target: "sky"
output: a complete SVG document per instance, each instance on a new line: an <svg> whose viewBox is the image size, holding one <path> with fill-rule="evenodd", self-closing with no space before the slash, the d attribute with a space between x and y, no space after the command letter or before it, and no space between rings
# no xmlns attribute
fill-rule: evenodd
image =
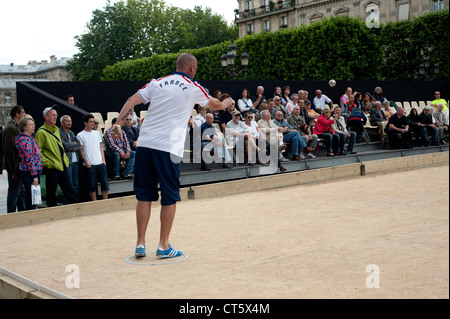
<svg viewBox="0 0 450 319"><path fill-rule="evenodd" d="M90 21L94 10L104 8L107 0L14 0L10 1L0 0L0 65L13 63L17 65L25 65L31 60L41 61L45 60L50 61L50 56L55 55L58 59L62 57L71 57L78 52L74 37L84 33L86 24ZM165 0L165 4L186 9L193 9L195 5L212 8L212 12L223 16L230 25L234 19L234 9L238 8L238 0L224 0L220 1L204 0ZM111 0L112 4L120 0Z"/></svg>

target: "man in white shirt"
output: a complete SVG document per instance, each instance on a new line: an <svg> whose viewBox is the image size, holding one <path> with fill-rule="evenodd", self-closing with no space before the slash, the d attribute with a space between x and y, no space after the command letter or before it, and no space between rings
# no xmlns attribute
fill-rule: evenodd
<svg viewBox="0 0 450 319"><path fill-rule="evenodd" d="M145 237L151 213L151 204L159 199L158 188L159 183L161 192L161 226L159 246L156 252L156 257L167 258L178 257L183 255L182 251L175 250L169 242L169 237L176 210L176 202L181 200L179 189L179 180L181 168L181 159L183 155L186 133L186 126L196 103L214 110L224 110L232 103L232 99L227 99L221 102L209 95L205 89L193 81L197 67L197 60L191 53L182 53L177 60L177 70L171 75L158 79L153 80L128 99L122 109L114 127L119 130L125 118L134 111L136 105L150 103L145 120L140 130L135 160L135 170L134 189L138 202L136 209L137 233L137 244L135 256L140 257L146 256Z"/></svg>
<svg viewBox="0 0 450 319"><path fill-rule="evenodd" d="M92 200L96 202L97 196L97 182L100 182L101 186L102 199L107 199L108 197L109 186L108 182L106 164L104 153L102 146L102 139L100 134L97 130L93 130L95 120L93 114L86 114L83 118L85 129L78 134L77 137L81 147L80 151L80 155L84 162L88 173L88 191Z"/></svg>
<svg viewBox="0 0 450 319"><path fill-rule="evenodd" d="M295 107L298 106L298 101L299 99L298 94L295 93L291 95L291 99L287 104L286 102L285 110L287 114L285 116L286 118L290 116L291 116L292 113Z"/></svg>
<svg viewBox="0 0 450 319"><path fill-rule="evenodd" d="M245 146L247 150L249 164L254 164L254 150L257 151L259 150L254 139L252 138L252 134L250 130L240 119L241 114L236 108L233 112L233 116L232 120L228 122L225 130L225 134L228 144L236 147L236 155L243 155L243 142L245 142Z"/></svg>
<svg viewBox="0 0 450 319"><path fill-rule="evenodd" d="M316 95L316 96L313 101L314 109L317 113L321 113L325 108L329 108L331 111L333 108L333 104L331 100L328 96L324 95L320 89L319 89L315 91Z"/></svg>

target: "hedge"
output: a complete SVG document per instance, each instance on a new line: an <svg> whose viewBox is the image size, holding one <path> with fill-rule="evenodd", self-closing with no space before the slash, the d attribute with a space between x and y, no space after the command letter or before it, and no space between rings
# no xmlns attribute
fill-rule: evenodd
<svg viewBox="0 0 450 319"><path fill-rule="evenodd" d="M291 29L284 29L274 32L265 32L246 36L234 42L238 47L238 58L245 48L250 57L250 64L247 72L239 78L245 80L321 80L333 78L337 80L411 80L417 78L419 65L425 56L429 56L431 65L438 62L440 66L439 79L449 78L449 61L448 57L449 41L449 10L428 14L412 20L386 24L376 28L368 28L361 19L345 17L332 17L321 21ZM146 81L169 74L175 70L177 54L156 55L146 58L121 62L105 68L103 80L108 81L139 80ZM222 71L219 58L232 42L228 41L217 45L189 51L197 57L199 66L196 78L200 80L230 80L229 76ZM237 69L240 70L240 59L236 58Z"/></svg>

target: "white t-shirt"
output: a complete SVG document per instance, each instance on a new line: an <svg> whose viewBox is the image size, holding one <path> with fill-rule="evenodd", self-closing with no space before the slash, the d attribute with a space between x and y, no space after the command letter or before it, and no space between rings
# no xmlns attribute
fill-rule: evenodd
<svg viewBox="0 0 450 319"><path fill-rule="evenodd" d="M186 135L186 127L195 104L206 107L209 103L210 97L206 89L190 79L188 75L180 72L174 72L173 74L156 80L153 80L142 88L138 93L144 102L144 104L150 103L145 119L141 127L137 146L155 149L173 154L179 157L183 156L184 147Z"/></svg>
<svg viewBox="0 0 450 319"><path fill-rule="evenodd" d="M319 108L323 110L326 108L328 108L330 107L326 104L329 103L330 103L331 99L326 96L327 95L322 94L320 99L316 96L313 101L314 104L316 108Z"/></svg>
<svg viewBox="0 0 450 319"><path fill-rule="evenodd" d="M238 106L241 113L246 112L250 110L253 105L253 103L251 99L239 99L238 102Z"/></svg>
<svg viewBox="0 0 450 319"><path fill-rule="evenodd" d="M103 162L102 154L101 153L100 148L102 141L101 135L97 130L93 130L89 132L84 130L77 134L77 138L80 143L83 147L83 152L88 162L92 165L101 165Z"/></svg>
<svg viewBox="0 0 450 319"><path fill-rule="evenodd" d="M257 137L258 139L259 137L258 126L257 122L252 120L251 122L251 126L248 126L244 123L251 132L253 136Z"/></svg>
<svg viewBox="0 0 450 319"><path fill-rule="evenodd" d="M194 124L196 127L200 127L202 124L206 122L206 118L205 117L204 118L202 114L198 114L195 118L194 120Z"/></svg>
<svg viewBox="0 0 450 319"><path fill-rule="evenodd" d="M289 103L286 103L285 109L287 113L290 116L291 115L294 108L294 107L298 105L291 101L287 102Z"/></svg>

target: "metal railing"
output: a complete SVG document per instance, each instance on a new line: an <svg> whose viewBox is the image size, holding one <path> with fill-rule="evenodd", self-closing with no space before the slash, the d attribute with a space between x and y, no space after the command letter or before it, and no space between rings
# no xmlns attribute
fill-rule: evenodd
<svg viewBox="0 0 450 319"><path fill-rule="evenodd" d="M283 0L281 1L274 1L269 3L271 4L267 5L264 5L257 8L249 9L245 9L245 10L238 13L236 11L236 20L240 20L249 18L253 17L257 17L261 15L272 13L282 10L291 8L295 7L295 0Z"/></svg>

